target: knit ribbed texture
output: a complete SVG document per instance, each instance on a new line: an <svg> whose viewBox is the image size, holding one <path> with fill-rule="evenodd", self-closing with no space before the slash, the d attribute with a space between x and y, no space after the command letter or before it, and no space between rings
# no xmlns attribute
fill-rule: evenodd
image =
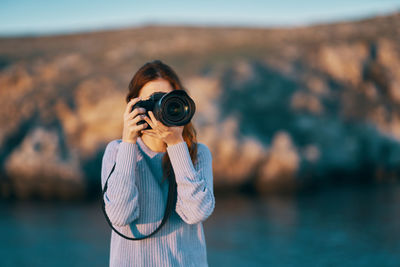
<svg viewBox="0 0 400 267"><path fill-rule="evenodd" d="M104 198L106 211L110 220L118 231L130 237L138 237L153 232L161 222L164 214L168 195L168 179L162 182L162 158L164 153L168 153L175 175L177 186L177 199L176 208L161 229L155 234L147 239L134 241L125 239L112 231L110 249L110 266L208 266L207 261L206 244L203 229L202 222L208 218L214 210L215 202L213 190L212 156L206 144L198 143L198 160L193 164L191 160L187 143L183 141L167 147L167 152L153 152L139 136L135 144L124 142L120 139L114 140L107 145L102 162L101 182L103 188L113 165L116 161L115 169L108 181L108 188Z"/></svg>

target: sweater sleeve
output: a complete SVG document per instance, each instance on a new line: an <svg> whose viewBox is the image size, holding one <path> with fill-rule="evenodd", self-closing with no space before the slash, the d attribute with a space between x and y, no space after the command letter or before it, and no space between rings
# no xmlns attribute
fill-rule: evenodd
<svg viewBox="0 0 400 267"><path fill-rule="evenodd" d="M106 193L104 194L105 210L112 224L119 226L124 226L129 224L139 217L138 189L135 183L135 170L138 151L137 144L130 143L116 140L112 140L107 146L102 161L101 180L103 190L107 178L115 162L116 163L115 168L108 180L108 187Z"/></svg>
<svg viewBox="0 0 400 267"><path fill-rule="evenodd" d="M191 159L188 147L186 141L181 142L167 147L167 151L174 171L177 184L177 197L176 212L182 219L184 221L189 224L195 224L206 220L214 210L215 201L213 190L212 156L207 146L201 143L198 143L198 159L194 167Z"/></svg>

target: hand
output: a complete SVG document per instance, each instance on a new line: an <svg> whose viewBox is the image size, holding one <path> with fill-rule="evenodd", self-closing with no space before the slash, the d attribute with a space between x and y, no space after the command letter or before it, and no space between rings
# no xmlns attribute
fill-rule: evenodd
<svg viewBox="0 0 400 267"><path fill-rule="evenodd" d="M150 118L146 117L145 115L144 119L152 128L153 129L143 130L142 129L142 133L145 133L152 137L160 139L169 146L184 141L182 134L184 126L174 126L168 127L166 126L156 119L152 111L147 112L149 113Z"/></svg>
<svg viewBox="0 0 400 267"><path fill-rule="evenodd" d="M145 113L145 109L143 108L135 108L131 113L132 106L142 99L138 97L130 100L127 105L123 116L124 121L123 134L122 141L132 143L136 143L139 131L147 127L147 123L145 123L137 125L137 122L144 119L142 117L146 115L140 115L138 114Z"/></svg>

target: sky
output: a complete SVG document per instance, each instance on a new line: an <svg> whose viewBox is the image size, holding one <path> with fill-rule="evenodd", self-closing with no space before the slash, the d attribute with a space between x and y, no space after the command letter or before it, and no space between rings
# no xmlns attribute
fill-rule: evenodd
<svg viewBox="0 0 400 267"><path fill-rule="evenodd" d="M46 35L79 32L127 27L134 27L152 24L165 25L222 26L284 27L308 25L318 23L326 23L344 20L353 20L372 16L389 14L400 10L400 0L337 0L333 1L315 0L234 0L224 1L219 0L185 1L168 0L160 1L151 0L141 1L113 0L71 0L67 1L57 0L0 0L0 36L31 35Z"/></svg>

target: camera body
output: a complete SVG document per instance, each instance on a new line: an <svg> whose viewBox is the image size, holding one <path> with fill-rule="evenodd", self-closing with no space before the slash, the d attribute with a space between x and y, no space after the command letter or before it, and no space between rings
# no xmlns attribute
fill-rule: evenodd
<svg viewBox="0 0 400 267"><path fill-rule="evenodd" d="M185 125L190 122L195 112L196 107L194 102L184 90L174 90L168 93L162 92L155 92L146 100L142 100L138 102L133 106L131 111L136 108L140 107L146 109L146 116L150 118L148 112L152 111L156 119L161 122L168 127L173 126L180 126ZM145 120L141 120L137 123L138 125L146 123ZM142 130L152 129L153 128L149 125Z"/></svg>

